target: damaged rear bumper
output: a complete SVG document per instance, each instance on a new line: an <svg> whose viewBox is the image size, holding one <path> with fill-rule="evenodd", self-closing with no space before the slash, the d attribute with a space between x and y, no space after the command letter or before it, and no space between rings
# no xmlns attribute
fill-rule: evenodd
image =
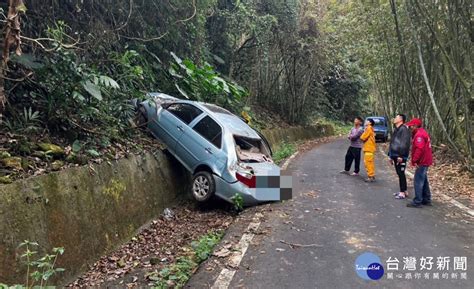
<svg viewBox="0 0 474 289"><path fill-rule="evenodd" d="M273 176L261 177L265 179L273 178L278 178L278 185L276 184L276 179L273 181L274 185L269 187L268 184L272 181L266 181L267 186L263 185L256 188L250 188L238 181L230 183L218 176L213 175L216 186L216 196L217 196L227 201L232 203L232 197L237 194L241 195L246 206L255 205L264 202L280 201L283 200L291 199L292 195L292 189L291 176L281 176L286 179L282 180L280 176Z"/></svg>

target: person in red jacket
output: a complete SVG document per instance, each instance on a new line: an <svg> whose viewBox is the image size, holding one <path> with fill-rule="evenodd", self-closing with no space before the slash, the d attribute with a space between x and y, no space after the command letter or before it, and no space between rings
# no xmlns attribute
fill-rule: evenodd
<svg viewBox="0 0 474 289"><path fill-rule="evenodd" d="M420 208L422 205L431 206L431 193L429 185L427 173L429 166L432 166L433 161L430 136L422 126L422 120L415 118L406 124L412 130L412 142L411 161L411 165L416 168L414 182L415 197L411 203L407 204L407 207Z"/></svg>

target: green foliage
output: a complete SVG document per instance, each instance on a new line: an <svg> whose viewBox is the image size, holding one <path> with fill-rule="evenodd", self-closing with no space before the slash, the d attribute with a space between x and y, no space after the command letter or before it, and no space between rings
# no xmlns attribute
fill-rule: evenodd
<svg viewBox="0 0 474 289"><path fill-rule="evenodd" d="M38 128L49 133L74 133L69 141L105 135L113 141L131 136L129 121L135 112L127 100L144 98L146 92L160 92L200 101L215 103L240 115L243 108L257 105L274 114L279 114L282 120L293 124L306 122L317 116L345 119L364 112L367 107L368 84L364 72L359 69L360 64L351 58L352 54L341 42L350 37L338 30L342 25L326 28L322 21L326 12L317 0L259 1L178 0L170 1L153 0L134 2L132 8L128 0L107 1L98 6L93 0L84 0L74 5L75 13L71 13L70 6L43 5L36 1L28 3L28 17L22 21L22 33L35 41L30 41L22 56L12 56L7 77L13 78L28 75L23 82L6 81L6 89L9 93L9 108L5 118L13 122L16 113L28 106L39 113ZM259 112L246 111L253 119L252 126L261 127Z"/></svg>
<svg viewBox="0 0 474 289"><path fill-rule="evenodd" d="M25 285L15 285L10 287L4 284L0 284L0 288L48 288L47 284L50 278L59 273L64 272L64 269L55 267L58 257L64 254L65 249L61 247L53 248L51 254L47 254L42 257L35 258L38 253L35 249L39 247L39 243L26 240L19 245L19 248L24 250L23 251L20 257L24 260L27 268L26 273Z"/></svg>
<svg viewBox="0 0 474 289"><path fill-rule="evenodd" d="M243 210L243 206L244 202L242 195L238 193L236 193L231 199L233 203L234 207L234 209L238 212L239 212Z"/></svg>
<svg viewBox="0 0 474 289"><path fill-rule="evenodd" d="M194 251L197 262L200 263L208 259L215 245L217 245L223 236L223 232L211 232L203 236L198 240L191 243L191 246Z"/></svg>
<svg viewBox="0 0 474 289"><path fill-rule="evenodd" d="M95 65L85 62L77 50L64 45L65 38L70 37L66 33L68 26L59 20L54 26L47 29L47 35L54 40L51 45L54 52L40 61L33 57L19 58L18 64L27 65L35 72L35 81L20 83L14 96L15 104L28 103L38 111L33 112L31 107L15 118L15 108L11 109L11 115L7 118L6 125L9 130L17 130L21 129L36 130L40 124L44 124L52 131L60 131L74 130L84 134L94 132L98 134L116 137L125 133L129 128L129 119L133 117L134 111L129 101L133 96L137 97L138 82L143 78L143 71L141 67L132 63L139 55L134 51L127 51L122 55L112 54L111 57L114 62L113 67L116 71L117 80L107 75ZM119 82L123 82L122 86Z"/></svg>
<svg viewBox="0 0 474 289"><path fill-rule="evenodd" d="M191 275L193 270L198 264L189 257L179 257L176 261L176 263L169 267L166 267L157 274L147 277L151 280L156 281L154 288L160 289L169 288L183 288L185 284L189 279Z"/></svg>
<svg viewBox="0 0 474 289"><path fill-rule="evenodd" d="M147 277L151 280L156 281L154 288L183 288L186 283L198 265L209 258L215 246L219 243L223 236L223 233L219 231L214 231L202 236L198 240L191 242L191 247L192 253L188 255L179 257L174 264L164 268L160 272L155 272Z"/></svg>
<svg viewBox="0 0 474 289"><path fill-rule="evenodd" d="M31 107L28 108L24 107L22 112L15 116L13 116L9 119L5 120L5 125L8 130L13 133L26 133L26 134L38 131L40 126L41 122L40 116L38 111L33 111Z"/></svg>
<svg viewBox="0 0 474 289"><path fill-rule="evenodd" d="M351 123L338 120L334 120L330 118L318 118L313 121L314 124L328 124L333 126L334 128L335 135L345 135L350 131L353 126Z"/></svg>
<svg viewBox="0 0 474 289"><path fill-rule="evenodd" d="M283 160L289 157L296 152L296 145L293 143L292 143L285 142L281 143L277 150L274 152L273 157L274 162L278 164Z"/></svg>
<svg viewBox="0 0 474 289"><path fill-rule="evenodd" d="M220 76L213 68L210 64L206 63L202 66L197 65L188 59L183 60L173 53L171 53L175 61L170 65L169 72L175 83L176 88L182 96L188 99L214 103L227 108L238 110L247 95L246 90L234 82L227 81Z"/></svg>
<svg viewBox="0 0 474 289"><path fill-rule="evenodd" d="M368 92L370 110L380 115L393 116L401 111L411 117L422 117L425 127L429 130L433 142L448 142L455 151L466 157L472 166L474 158L472 143L472 128L474 124L472 116L472 32L472 20L469 13L465 13L472 6L469 1L456 1L442 0L435 3L428 1L352 1L346 2L334 1L328 2L328 12L325 17L324 28L331 36L330 40L338 58L346 59L357 64L370 86ZM431 96L428 92L428 87L435 93ZM425 66L426 81L422 70Z"/></svg>
<svg viewBox="0 0 474 289"><path fill-rule="evenodd" d="M370 110L367 99L369 86L368 82L356 63L352 62L345 62L343 67L339 66L335 66L323 84L326 92L326 100L322 103L326 108L322 114L325 117L341 120L346 122L351 120L358 115L366 115Z"/></svg>

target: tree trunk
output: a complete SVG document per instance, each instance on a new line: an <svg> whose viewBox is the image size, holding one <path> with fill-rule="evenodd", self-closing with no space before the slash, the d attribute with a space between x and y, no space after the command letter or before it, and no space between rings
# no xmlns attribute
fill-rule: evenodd
<svg viewBox="0 0 474 289"><path fill-rule="evenodd" d="M12 46L16 46L16 54L21 55L20 21L20 15L26 11L26 8L22 0L9 0L9 7L6 22L4 28L3 48L2 55L2 59L0 65L0 115L2 115L5 109L7 98L5 91L5 79L8 62L9 58L10 50Z"/></svg>
<svg viewBox="0 0 474 289"><path fill-rule="evenodd" d="M414 38L417 48L418 56L422 72L422 74L430 99L433 109L438 120L441 126L443 131L447 137L448 141L454 149L456 153L460 156L461 156L461 154L458 148L451 138L448 132L447 131L446 127L440 114L434 98L434 94L431 88L428 77L426 73L425 67L422 54L421 47L419 41L415 36Z"/></svg>

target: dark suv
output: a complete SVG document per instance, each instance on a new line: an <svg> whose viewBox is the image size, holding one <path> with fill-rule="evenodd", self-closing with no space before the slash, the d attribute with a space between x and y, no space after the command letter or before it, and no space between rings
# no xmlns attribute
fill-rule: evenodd
<svg viewBox="0 0 474 289"><path fill-rule="evenodd" d="M388 139L388 121L386 117L380 116L369 116L371 117L366 117L366 121L368 119L373 119L375 123L374 129L376 136L376 140L380 140L385 143Z"/></svg>

